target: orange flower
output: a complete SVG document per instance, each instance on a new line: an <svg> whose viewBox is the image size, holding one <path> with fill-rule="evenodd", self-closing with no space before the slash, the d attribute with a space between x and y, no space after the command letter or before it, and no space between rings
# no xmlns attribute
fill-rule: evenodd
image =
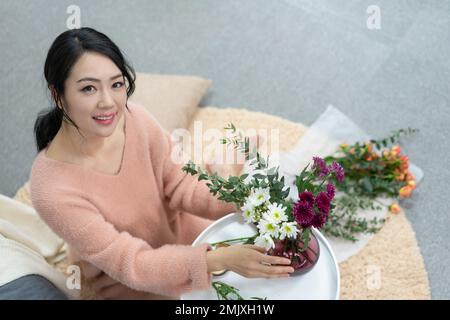
<svg viewBox="0 0 450 320"><path fill-rule="evenodd" d="M399 190L399 193L400 197L405 198L406 198L410 197L413 190L413 188L411 186L407 185L403 187Z"/></svg>
<svg viewBox="0 0 450 320"><path fill-rule="evenodd" d="M404 155L400 157L400 161L405 162L403 163L408 163L409 159L408 156Z"/></svg>
<svg viewBox="0 0 450 320"><path fill-rule="evenodd" d="M371 152L367 153L366 157L370 157L373 161L374 160L379 158L379 155L374 151L369 151Z"/></svg>
<svg viewBox="0 0 450 320"><path fill-rule="evenodd" d="M396 203L394 203L390 205L389 208L390 212L395 213L393 214L398 214L401 210L400 206Z"/></svg>
<svg viewBox="0 0 450 320"><path fill-rule="evenodd" d="M391 152L395 155L399 155L401 153L401 149L400 146L396 145L397 146L393 146L391 149Z"/></svg>
<svg viewBox="0 0 450 320"><path fill-rule="evenodd" d="M342 143L340 146L340 148L344 150L348 148L350 146L346 143Z"/></svg>
<svg viewBox="0 0 450 320"><path fill-rule="evenodd" d="M416 187L416 184L414 180L408 180L407 182L407 186L409 186L413 189L417 188Z"/></svg>
<svg viewBox="0 0 450 320"><path fill-rule="evenodd" d="M390 154L390 152L386 150L384 151L382 152L384 153L382 153L385 158L388 158Z"/></svg>
<svg viewBox="0 0 450 320"><path fill-rule="evenodd" d="M373 148L373 144L369 141L366 141L365 143L365 147L366 147L368 152L372 152Z"/></svg>
<svg viewBox="0 0 450 320"><path fill-rule="evenodd" d="M373 159L372 155L367 155L369 156L366 156L365 160L369 162L373 160Z"/></svg>
<svg viewBox="0 0 450 320"><path fill-rule="evenodd" d="M395 179L398 181L404 181L405 177L405 175L403 174L399 174Z"/></svg>
<svg viewBox="0 0 450 320"><path fill-rule="evenodd" d="M406 180L410 181L411 180L415 180L415 177L408 171L406 176Z"/></svg>

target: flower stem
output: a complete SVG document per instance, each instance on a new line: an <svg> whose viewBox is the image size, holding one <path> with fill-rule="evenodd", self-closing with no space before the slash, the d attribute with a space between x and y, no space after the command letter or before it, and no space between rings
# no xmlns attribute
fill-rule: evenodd
<svg viewBox="0 0 450 320"><path fill-rule="evenodd" d="M318 256L318 253L313 250L312 248L308 246L305 251L309 249L309 250L313 252L316 257Z"/></svg>
<svg viewBox="0 0 450 320"><path fill-rule="evenodd" d="M234 242L239 241L248 240L254 238L255 238L258 236L256 235L248 237L244 237L232 239L220 241L218 242L210 243L211 246L215 246L222 243Z"/></svg>
<svg viewBox="0 0 450 320"><path fill-rule="evenodd" d="M298 251L301 253L299 254L302 254L304 258L306 258L309 262L309 263L313 264L313 261L309 258L307 254L302 251Z"/></svg>
<svg viewBox="0 0 450 320"><path fill-rule="evenodd" d="M326 181L330 178L331 178L332 174L330 173L328 174L324 177L323 178L323 179L320 185L319 186L320 189Z"/></svg>

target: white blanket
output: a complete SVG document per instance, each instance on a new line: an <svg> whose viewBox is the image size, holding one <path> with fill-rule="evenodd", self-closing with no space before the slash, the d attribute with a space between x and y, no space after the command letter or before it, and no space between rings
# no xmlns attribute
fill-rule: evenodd
<svg viewBox="0 0 450 320"><path fill-rule="evenodd" d="M64 256L65 242L55 234L51 230L41 219L37 213L33 208L18 201L0 194L0 286L26 275L34 274L43 276L51 282L68 296L74 298L77 296L77 292L68 289L66 285L66 278L63 273L56 270L52 265Z"/></svg>

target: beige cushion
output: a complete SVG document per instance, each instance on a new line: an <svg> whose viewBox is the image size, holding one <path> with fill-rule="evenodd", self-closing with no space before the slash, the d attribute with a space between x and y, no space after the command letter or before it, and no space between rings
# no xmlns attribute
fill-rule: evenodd
<svg viewBox="0 0 450 320"><path fill-rule="evenodd" d="M187 128L193 115L197 108L199 103L212 83L212 81L197 76L169 75L138 73L136 75L136 89L130 100L142 105L159 121L162 126L171 132L173 130L177 128Z"/></svg>

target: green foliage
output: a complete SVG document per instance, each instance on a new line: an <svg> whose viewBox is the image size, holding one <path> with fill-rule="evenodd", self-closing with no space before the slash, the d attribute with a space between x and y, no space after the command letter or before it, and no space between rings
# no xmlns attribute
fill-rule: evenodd
<svg viewBox="0 0 450 320"><path fill-rule="evenodd" d="M386 157L382 156L383 149L398 141L402 135L409 135L419 130L409 128L395 131L387 138L365 142L358 142L351 146L342 146L338 152L324 159L328 166L334 161L341 165L345 172L345 177L343 183L337 183L336 178L330 174L324 177L319 177L306 166L300 174L296 176L295 184L298 190L302 191L307 190L315 194L323 190L323 186L326 181L332 180L338 192L333 200L328 218L321 230L326 234L346 239L350 241L357 241L356 235L363 233L375 233L380 229L385 220L376 218L369 220L357 215L358 210L380 210L381 206L376 204L378 196L396 198L401 187L405 186L405 182L398 179L398 172L405 164L397 157ZM237 132L236 127L231 123L224 128L230 132L229 138L221 139L221 143L230 146L244 153L245 159L261 173L254 174L249 181L245 181L248 177L248 173L240 176L231 176L226 179L214 173L212 175L190 161L183 167L183 171L191 175L197 175L199 180L205 180L210 191L214 195L218 195L220 200L234 203L238 208L242 207L253 189L258 188L270 188L270 198L285 206L289 221L295 221L292 213L293 203L292 199L288 199L289 189L285 184L284 177L279 178L278 167L269 168L269 158L264 159L256 150L249 151L249 138ZM212 284L219 300L244 300L236 288L219 281L214 281ZM241 243L253 244L258 234L250 237L244 237L217 242L210 245ZM307 248L310 240L311 228L300 228L299 239L304 243L303 248ZM382 154L377 155L374 148ZM250 299L261 299L256 296Z"/></svg>
<svg viewBox="0 0 450 320"><path fill-rule="evenodd" d="M229 138L220 140L222 144L233 145L234 149L238 150L244 153L246 158L256 169L265 171L265 174L260 173L253 175L250 182L244 183L249 174L244 174L240 176L231 176L225 179L215 173L211 174L201 168L190 161L181 170L191 175L198 175L198 180L206 180L208 188L213 195L219 194L218 199L227 202L232 202L238 207L242 207L246 199L250 194L251 190L255 188L270 188L270 194L273 199L285 199L289 194L289 187L285 187L284 176L279 180L278 167L268 168L269 158L265 159L255 150L251 154L249 151L249 141L248 137L242 137L241 133L237 134L235 126L231 123L224 128L234 134Z"/></svg>
<svg viewBox="0 0 450 320"><path fill-rule="evenodd" d="M353 242L357 242L356 234L366 233L374 233L378 231L384 222L384 219L378 219L376 218L369 220L363 217L358 217L356 212L360 209L364 210L368 209L375 210L381 210L380 206L375 204L374 200L366 197L356 197L347 194L335 197L334 202L334 210L331 211L327 221L321 230L326 234L336 237L342 238Z"/></svg>
<svg viewBox="0 0 450 320"><path fill-rule="evenodd" d="M400 189L405 185L405 181L400 181L396 179L395 171L401 167L401 161L397 158L389 159L382 157L382 152L388 147L399 141L402 136L410 135L420 130L408 128L394 131L386 138L364 142L357 142L353 145L342 147L333 155L323 158L328 165L335 161L341 165L346 173L343 183L334 183L338 192L333 202L333 206L328 219L322 230L326 234L346 239L352 241L356 241L356 234L363 233L375 233L380 229L384 221L375 219L370 220L357 216L357 209L381 209L380 205L375 205L376 198L380 197L397 198ZM293 221L292 212L293 201L287 199L289 194L289 188L285 186L284 177L279 180L278 167L268 168L269 158L265 159L255 151L249 152L249 139L237 133L236 127L231 122L225 129L231 131L231 137L221 140L223 144L231 145L236 149L244 152L247 160L259 170L263 170L265 174L259 173L253 176L249 183L243 183L249 175L245 174L238 177L223 178L215 174L210 174L191 162L182 167L184 171L193 175L198 175L198 180L207 180L209 189L214 195L219 194L219 199L228 202L232 202L241 208L253 188L270 188L270 195L272 199L286 199L279 202L286 206L290 221ZM300 174L296 176L295 184L298 190L308 190L314 193L322 186L306 166ZM367 161L376 151L380 153L378 157ZM302 236L306 242L309 236L308 232L303 232Z"/></svg>
<svg viewBox="0 0 450 320"><path fill-rule="evenodd" d="M220 281L215 281L211 283L213 287L216 291L216 295L217 293L218 300L244 300L244 298L238 293L239 289ZM249 299L260 300L267 300L267 298L252 297Z"/></svg>
<svg viewBox="0 0 450 320"><path fill-rule="evenodd" d="M379 140L370 140L370 142L374 144L377 148L379 150L380 150L384 147L385 148L399 141L402 135L410 135L419 131L418 129L408 128L406 129L400 129L396 131L393 131L390 136L387 137Z"/></svg>
<svg viewBox="0 0 450 320"><path fill-rule="evenodd" d="M340 193L334 199L335 209L331 211L328 219L322 230L326 234L346 239L354 242L358 240L354 235L362 233L375 233L380 229L385 220L369 219L357 216L357 210L363 209L381 210L380 206L375 204L377 197L397 198L400 189L406 185L406 181L397 179L398 172L403 171L402 162L399 157L384 155L385 152L389 153L388 147L398 142L402 135L410 135L420 130L408 128L395 131L388 137L367 142L358 142L351 146L342 146L335 154L325 158L326 163L338 162L345 169L345 178L343 183L336 185L337 189Z"/></svg>

